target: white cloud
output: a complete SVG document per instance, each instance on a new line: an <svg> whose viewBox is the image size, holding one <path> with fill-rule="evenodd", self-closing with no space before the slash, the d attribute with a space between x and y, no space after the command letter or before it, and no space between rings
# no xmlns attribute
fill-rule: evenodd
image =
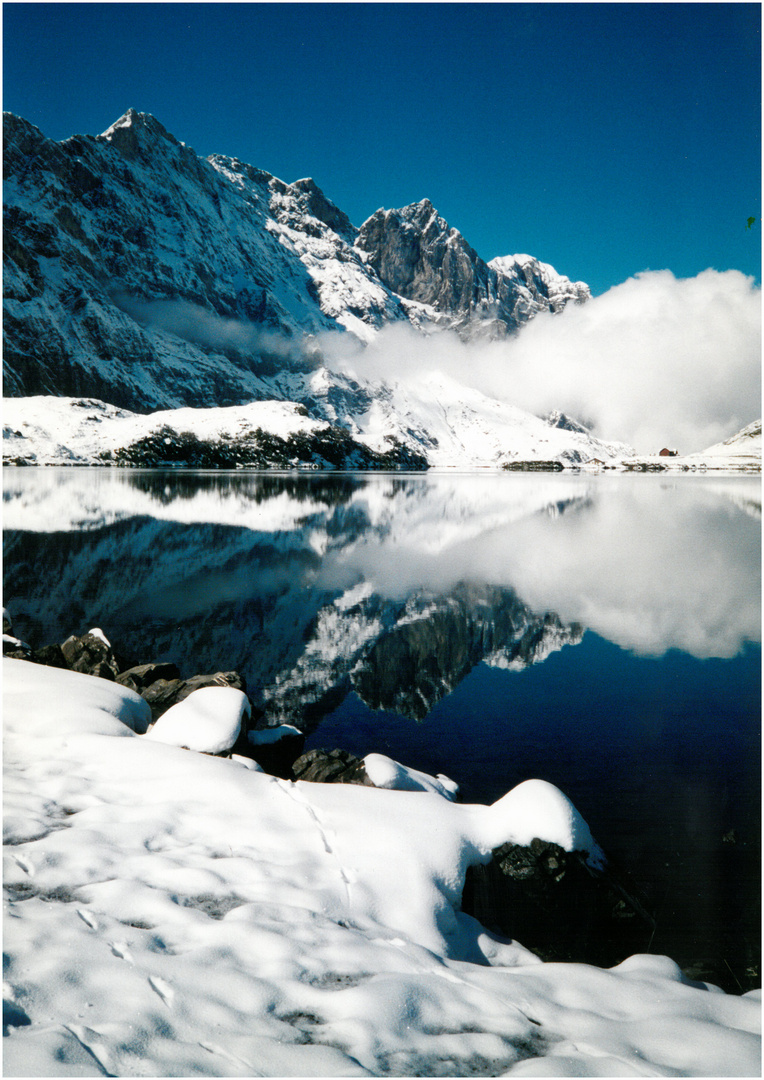
<svg viewBox="0 0 764 1080"><path fill-rule="evenodd" d="M118 308L144 326L167 333L206 348L217 349L233 349L245 352L265 351L286 358L296 351L294 346L285 336L265 331L256 325L245 320L225 317L184 299L156 300L147 301L116 290L111 297Z"/></svg>
<svg viewBox="0 0 764 1080"><path fill-rule="evenodd" d="M581 306L569 306L559 315L539 315L510 340L462 342L454 332L436 333L424 338L406 323L386 326L366 348L347 335L326 335L320 343L331 367L359 377L409 380L432 370L442 371L490 395L541 415L557 408L592 424L599 437L624 441L647 453L669 444L688 454L724 439L761 414L761 296L752 279L739 272L707 270L691 279L677 279L670 271L644 272Z"/></svg>

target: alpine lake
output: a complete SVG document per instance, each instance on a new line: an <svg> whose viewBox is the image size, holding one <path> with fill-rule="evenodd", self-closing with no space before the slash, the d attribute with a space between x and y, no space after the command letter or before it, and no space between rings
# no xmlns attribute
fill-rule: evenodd
<svg viewBox="0 0 764 1080"><path fill-rule="evenodd" d="M16 635L35 648L99 626L120 654L134 663L174 660L183 675L236 670L243 675L260 725L291 724L306 732L306 746L385 754L408 766L457 781L464 802L491 802L532 776L553 782L574 802L601 844L640 884L656 918L647 951L671 956L686 972L737 993L760 985L761 486L759 477L696 474L204 472L69 468L4 468L4 595Z"/></svg>

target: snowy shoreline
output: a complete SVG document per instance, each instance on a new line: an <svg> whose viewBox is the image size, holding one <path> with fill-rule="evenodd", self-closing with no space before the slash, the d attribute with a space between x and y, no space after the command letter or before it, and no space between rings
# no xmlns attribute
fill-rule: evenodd
<svg viewBox="0 0 764 1080"><path fill-rule="evenodd" d="M243 761L208 756L141 736L149 721L147 703L130 690L91 676L7 658L4 662L6 901L6 1031L4 1075L312 1075L624 1075L755 1076L760 1071L760 991L738 997L690 980L666 956L634 956L608 971L583 964L543 963L519 944L496 938L458 908L467 865L485 863L492 848L508 839L548 835L576 846L586 825L561 793L530 780L489 807L453 803L436 789L408 791L278 780Z"/></svg>
<svg viewBox="0 0 764 1080"><path fill-rule="evenodd" d="M383 470L462 469L549 471L582 471L761 472L761 421L753 422L725 441L696 454L638 455L614 444L592 443L582 431L552 426L532 418L544 435L542 440L510 425L496 444L458 442L449 450L442 438L408 445L396 438L388 439L311 418L303 405L286 401L258 401L240 406L171 409L143 416L97 400L40 396L3 399L3 461L6 466L62 465L143 468L175 468Z"/></svg>

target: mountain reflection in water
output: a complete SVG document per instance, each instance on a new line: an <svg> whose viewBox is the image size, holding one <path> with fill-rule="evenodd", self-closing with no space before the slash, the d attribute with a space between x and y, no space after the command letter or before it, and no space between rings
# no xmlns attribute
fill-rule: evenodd
<svg viewBox="0 0 764 1080"><path fill-rule="evenodd" d="M129 661L174 660L183 674L236 669L245 675L250 696L267 723L292 722L310 734L309 745L340 746L362 755L375 750L458 781L467 800L490 801L530 774L551 780L573 798L599 838L648 880L664 910L673 912L672 948L695 960L721 948L740 985L757 958L760 680L760 483L747 477L526 474L292 474L133 472L120 470L8 469L4 471L5 598L18 636L38 646L99 625ZM692 927L693 940L677 944L682 924Z"/></svg>
<svg viewBox="0 0 764 1080"><path fill-rule="evenodd" d="M172 657L184 668L239 668L275 719L300 722L300 686L315 706L319 693L350 685L373 708L393 709L420 719L480 661L512 669L536 662L565 644L580 641L583 627L639 655L661 655L675 647L699 658L737 656L745 642L760 641L760 505L757 481L738 479L623 477L448 475L410 476L151 473L98 470L5 470L5 592L19 631L40 642L101 625L125 653L141 659Z"/></svg>

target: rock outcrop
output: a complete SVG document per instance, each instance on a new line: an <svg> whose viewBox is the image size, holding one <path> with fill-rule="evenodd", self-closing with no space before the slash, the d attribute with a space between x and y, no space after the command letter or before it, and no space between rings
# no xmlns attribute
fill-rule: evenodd
<svg viewBox="0 0 764 1080"><path fill-rule="evenodd" d="M585 961L611 967L637 952L648 951L655 923L637 886L625 872L617 869L610 862L598 870L588 864L584 852L568 852L556 844L536 838L529 845L505 844L493 851L490 863L468 868L462 900L462 910L476 918L489 929L503 936L521 941L544 960Z"/></svg>
<svg viewBox="0 0 764 1080"><path fill-rule="evenodd" d="M355 784L366 786L373 786L366 772L363 761L348 751L337 749L332 750L314 749L303 755L294 762L292 769L292 779L320 783L332 783Z"/></svg>

